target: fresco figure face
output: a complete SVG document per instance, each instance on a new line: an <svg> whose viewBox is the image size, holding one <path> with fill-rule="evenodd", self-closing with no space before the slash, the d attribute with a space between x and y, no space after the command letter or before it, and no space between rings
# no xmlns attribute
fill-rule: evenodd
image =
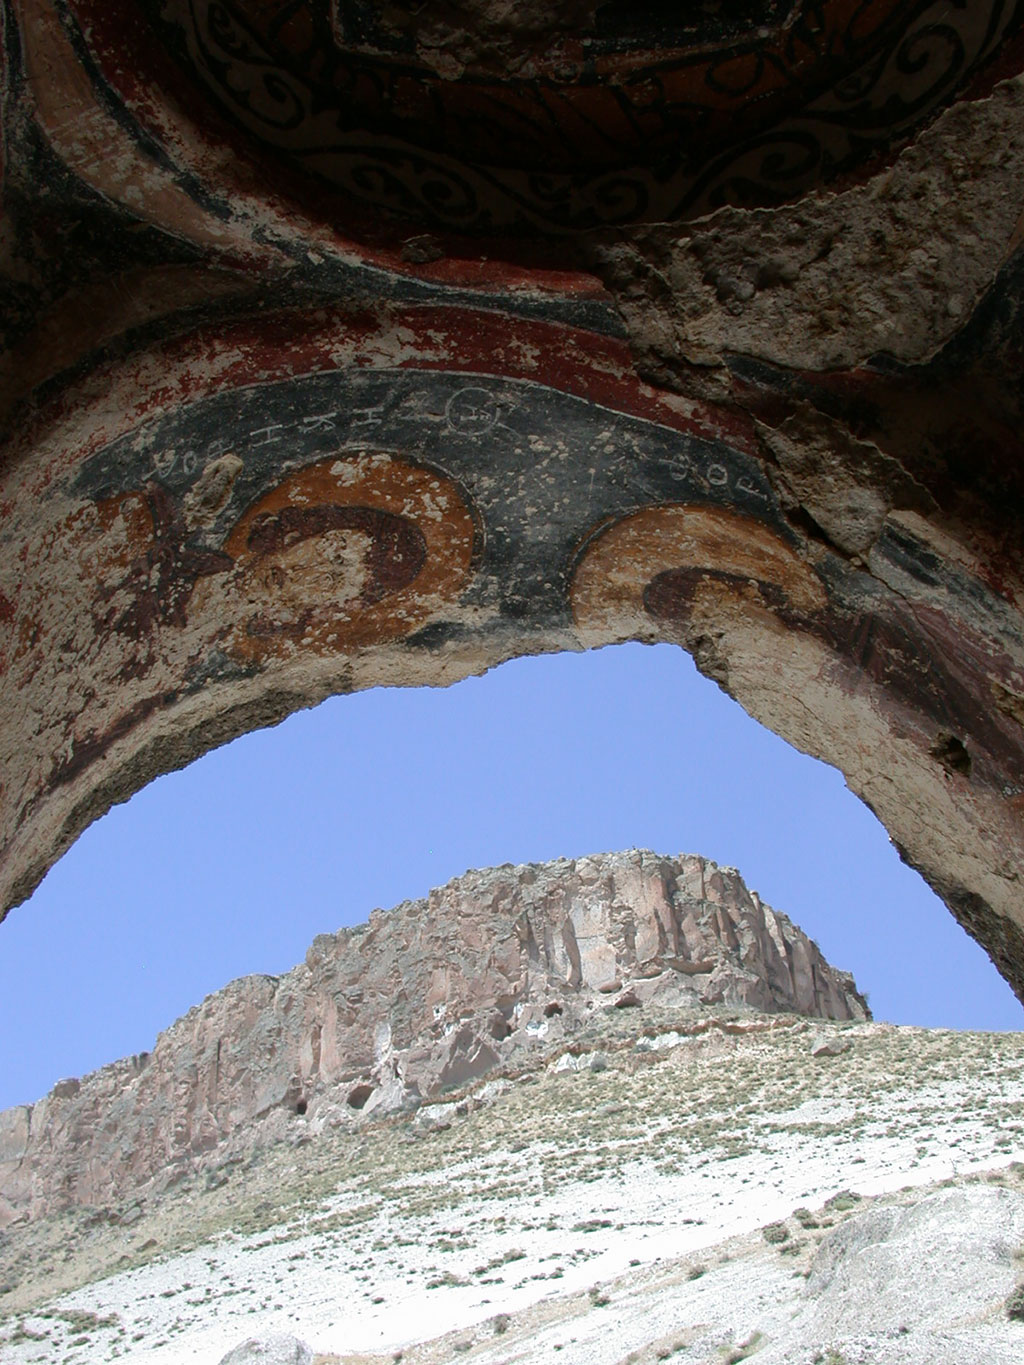
<svg viewBox="0 0 1024 1365"><path fill-rule="evenodd" d="M265 555L262 561L262 584L269 597L276 597L280 611L300 616L310 599L332 599L339 607L362 595L367 583L366 560L373 546L372 538L364 532L338 529L326 532L319 537L297 540Z"/></svg>
<svg viewBox="0 0 1024 1365"><path fill-rule="evenodd" d="M257 608L244 625L250 641L262 640L269 648L275 640L332 645L362 637L370 627L361 618L391 594L408 587L419 574L426 560L426 541L412 521L378 508L331 504L310 508L286 507L277 512L262 512L250 523L245 548L236 566L246 586L243 590Z"/></svg>
<svg viewBox="0 0 1024 1365"><path fill-rule="evenodd" d="M458 493L439 475L384 454L372 453L322 461L293 474L247 509L227 538L224 549L234 564L223 590L230 605L229 654L251 663L287 658L302 650L327 655L401 636L418 627L462 581L472 555L473 525ZM441 526L431 512L438 500L455 514L455 523ZM213 609L212 598L202 609Z"/></svg>

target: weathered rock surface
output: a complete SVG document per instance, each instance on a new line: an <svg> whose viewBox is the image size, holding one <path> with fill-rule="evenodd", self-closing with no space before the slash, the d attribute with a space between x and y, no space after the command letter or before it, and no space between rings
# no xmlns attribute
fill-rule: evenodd
<svg viewBox="0 0 1024 1365"><path fill-rule="evenodd" d="M809 1313L817 1339L888 1332L892 1328L937 1334L927 1352L920 1336L915 1343L920 1359L952 1359L952 1352L942 1355L942 1337L946 1333L970 1327L994 1298L1005 1298L1017 1278L1014 1255L1024 1239L1024 1196L1012 1190L978 1184L939 1191L906 1208L882 1204L854 1217L828 1234L817 1252L806 1288L813 1306Z"/></svg>
<svg viewBox="0 0 1024 1365"><path fill-rule="evenodd" d="M738 873L697 856L667 857L634 850L623 853L471 872L389 912L373 911L367 924L316 937L304 962L282 977L246 976L207 998L159 1037L153 1052L119 1061L81 1080L61 1081L42 1102L0 1113L0 1225L75 1204L120 1206L154 1180L163 1185L187 1169L220 1163L253 1145L282 1136L298 1114L313 1137L327 1125L412 1110L505 1065L514 1069L544 1050L571 1048L574 1038L593 1047L595 1021L645 1017L718 1006L772 1012L786 1011L839 1020L867 1018L867 1006L850 976L831 967L804 933L749 891Z"/></svg>
<svg viewBox="0 0 1024 1365"><path fill-rule="evenodd" d="M293 1336L277 1334L268 1337L250 1338L232 1350L223 1358L221 1365L312 1365L313 1353L307 1345Z"/></svg>
<svg viewBox="0 0 1024 1365"><path fill-rule="evenodd" d="M612 1032L604 1051L547 1057L541 1052L515 1076L485 1079L443 1103L422 1105L411 1122L385 1119L302 1142L303 1119L291 1119L294 1141L256 1150L215 1189L200 1175L145 1201L130 1229L86 1208L10 1228L0 1240L0 1357L5 1365L119 1365L127 1347L133 1365L268 1365L269 1342L283 1332L288 1365L304 1341L323 1365L443 1365L465 1357L476 1365L549 1365L556 1348L560 1365L717 1364L740 1357L776 1365L1021 1365L1024 1325L1008 1312L1024 1276L1018 1253L1024 1236L1024 1125L1020 1121L1024 1033L982 1034L763 1015L732 1017L708 1009L668 1033L637 1040L637 1010L600 1015ZM850 1043L839 1063L813 1060L807 1042L830 1034Z"/></svg>

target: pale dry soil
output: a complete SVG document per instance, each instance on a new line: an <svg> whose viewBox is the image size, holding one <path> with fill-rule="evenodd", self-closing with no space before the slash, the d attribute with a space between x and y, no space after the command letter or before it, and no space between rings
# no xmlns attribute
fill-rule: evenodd
<svg viewBox="0 0 1024 1365"><path fill-rule="evenodd" d="M5 1365L130 1361L134 1365L214 1365L241 1339L270 1332L294 1332L329 1361L428 1364L459 1358L499 1365L554 1359L589 1365L641 1365L662 1360L718 1365L756 1356L767 1365L951 1365L1024 1361L1024 1323L1008 1320L1003 1301L1024 1272L1014 1211L1024 1208L1024 1036L900 1028L876 1024L832 1025L788 1018L747 1036L658 1034L639 1040L622 1029L603 1054L606 1069L548 1057L482 1104L479 1085L447 1110L440 1132L409 1116L311 1136L303 1118L294 1117L289 1140L253 1153L250 1159L183 1182L140 1208L68 1214L0 1237L0 1360ZM883 1331L849 1331L850 1314L817 1319L811 1271L821 1240L869 1209L955 1195L1000 1190L998 1209L954 1216L964 1225L1002 1217L990 1270L969 1291L970 1311L957 1315L955 1291L939 1295L948 1322L909 1307ZM839 1057L811 1058L811 1040L823 1034L849 1042Z"/></svg>

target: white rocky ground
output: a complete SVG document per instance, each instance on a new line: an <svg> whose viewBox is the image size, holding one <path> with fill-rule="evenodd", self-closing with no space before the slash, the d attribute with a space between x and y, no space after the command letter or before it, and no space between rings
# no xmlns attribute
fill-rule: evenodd
<svg viewBox="0 0 1024 1365"><path fill-rule="evenodd" d="M664 1359L717 1365L755 1355L765 1365L1003 1365L1024 1360L1024 1323L1007 1317L1004 1300L1024 1273L1024 1133L1024 1036L902 1029L880 1024L829 1025L789 1017L754 1023L748 1033L620 1038L604 1054L548 1060L540 1071L479 1085L451 1104L348 1132L314 1131L297 1115L279 1145L171 1191L149 1207L120 1210L117 1225L69 1214L0 1241L0 1359L4 1365L129 1361L134 1365L214 1365L244 1337L292 1332L328 1360L363 1357L428 1365L458 1357L491 1365L559 1359L570 1365L640 1365ZM820 1036L848 1045L838 1056L810 1055Z"/></svg>

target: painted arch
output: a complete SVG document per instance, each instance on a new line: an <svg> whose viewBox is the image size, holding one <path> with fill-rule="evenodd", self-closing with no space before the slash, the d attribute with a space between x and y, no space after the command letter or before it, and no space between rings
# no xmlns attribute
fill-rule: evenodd
<svg viewBox="0 0 1024 1365"><path fill-rule="evenodd" d="M235 735L334 693L381 683L444 683L516 655L639 639L675 641L757 718L795 744L834 763L1024 998L1024 676L1021 405L1024 42L1020 4L767 0L728 20L706 9L582 0L549 19L546 6L454 0L418 20L416 7L345 0L4 0L0 276L0 719L0 885L5 908L20 901L87 822L154 776Z"/></svg>

